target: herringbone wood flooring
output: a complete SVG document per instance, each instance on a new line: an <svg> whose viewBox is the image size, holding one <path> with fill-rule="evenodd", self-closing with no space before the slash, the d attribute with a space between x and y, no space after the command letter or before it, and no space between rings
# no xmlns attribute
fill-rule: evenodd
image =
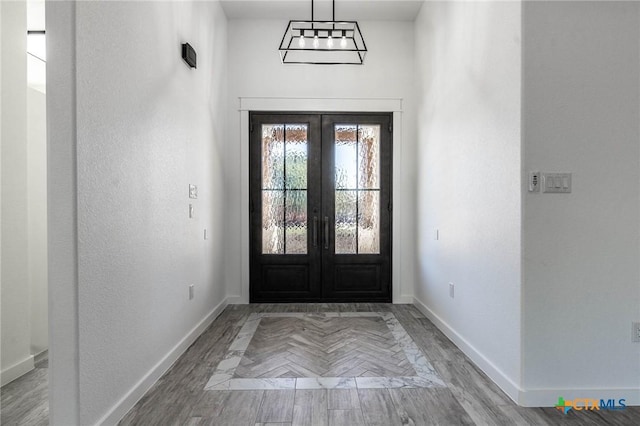
<svg viewBox="0 0 640 426"><path fill-rule="evenodd" d="M348 318L324 318L320 317L286 318L263 318L235 373L236 378L311 377L383 377L416 376L415 371L384 321L378 317Z"/></svg>

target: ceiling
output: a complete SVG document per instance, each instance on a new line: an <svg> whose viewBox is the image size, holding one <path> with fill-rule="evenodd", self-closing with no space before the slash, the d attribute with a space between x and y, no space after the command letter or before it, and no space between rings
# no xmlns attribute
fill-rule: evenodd
<svg viewBox="0 0 640 426"><path fill-rule="evenodd" d="M336 20L379 20L392 21L403 20L410 21L414 20L423 4L423 0L337 0L335 6ZM220 2L226 14L229 19L276 19L285 20L298 19L311 20L311 0L221 0ZM315 0L314 5L315 11L314 20L332 20L332 0Z"/></svg>
<svg viewBox="0 0 640 426"><path fill-rule="evenodd" d="M45 0L30 0L26 2L27 16L27 30L45 30Z"/></svg>

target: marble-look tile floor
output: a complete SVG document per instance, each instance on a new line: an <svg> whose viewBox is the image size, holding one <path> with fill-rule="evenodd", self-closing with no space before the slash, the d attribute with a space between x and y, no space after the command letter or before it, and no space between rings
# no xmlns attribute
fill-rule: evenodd
<svg viewBox="0 0 640 426"><path fill-rule="evenodd" d="M204 390L351 389L429 388L446 386L429 362L391 312L328 312L324 313L252 313L244 321L241 329L206 385Z"/></svg>

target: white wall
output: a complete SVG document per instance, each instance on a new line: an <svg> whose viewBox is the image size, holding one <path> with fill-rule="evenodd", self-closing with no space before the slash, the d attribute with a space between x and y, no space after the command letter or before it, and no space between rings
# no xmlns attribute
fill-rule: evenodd
<svg viewBox="0 0 640 426"><path fill-rule="evenodd" d="M2 385L33 369L33 356L48 348L47 314L47 280L46 189L46 157L45 98L43 93L33 90L27 83L28 68L26 50L27 14L26 2L2 2L2 57L4 64L2 86L3 121L5 125L2 129L2 220L3 235L2 304Z"/></svg>
<svg viewBox="0 0 640 426"><path fill-rule="evenodd" d="M236 297L235 302L248 303L248 265L241 262L248 257L248 220L245 214L248 210L248 189L244 174L248 174L248 142L241 139L242 130L240 121L239 98L296 98L311 100L335 100L359 98L367 105L367 99L393 98L402 102L401 124L402 134L394 136L394 240L401 241L402 247L394 245L394 274L401 273L403 278L394 280L394 301L411 302L414 265L412 256L414 242L412 225L414 221L412 200L401 194L409 194L414 184L414 155L413 64L413 22L359 22L369 49L364 66L324 66L281 64L277 47L288 22L275 20L230 20L229 25L229 135L227 147L228 172L226 178L228 223L226 243L226 272L229 294Z"/></svg>
<svg viewBox="0 0 640 426"><path fill-rule="evenodd" d="M80 2L47 5L49 57L59 61L56 68L49 62L48 89L49 136L54 146L49 158L50 222L66 229L64 233L50 227L50 276L52 320L59 320L52 332L52 415L55 423L115 423L137 400L224 305L226 294L223 273L224 184L222 175L226 122L226 19L218 2ZM189 41L198 53L198 69L189 69L181 58L181 43ZM198 184L198 200L188 199L188 184ZM188 284L195 284L195 300L188 300ZM188 219L188 203L195 204L195 219ZM59 303L71 303L70 312L61 312ZM206 227L209 239L202 239ZM73 252L76 234L77 254Z"/></svg>
<svg viewBox="0 0 640 426"><path fill-rule="evenodd" d="M30 345L32 354L36 355L48 349L48 305L47 258L47 169L46 158L47 154L46 137L46 95L42 92L29 87L27 91L28 181L28 247L29 255L28 259L30 318Z"/></svg>
<svg viewBox="0 0 640 426"><path fill-rule="evenodd" d="M2 229L1 309L1 383L5 384L33 368L33 359L30 349L30 327L28 256L27 141L27 123L26 119L27 103L26 34L26 3L22 1L0 3L2 55L1 97L2 107L1 151L2 167L1 205Z"/></svg>
<svg viewBox="0 0 640 426"><path fill-rule="evenodd" d="M513 398L517 397L520 380L521 357L520 302L521 261L520 140L520 66L521 8L518 2L426 2L415 22L418 162L419 168L417 188L417 260L416 303L459 346ZM455 284L455 298L449 296L449 281ZM435 230L439 230L439 240L435 239Z"/></svg>
<svg viewBox="0 0 640 426"><path fill-rule="evenodd" d="M529 405L549 405L561 394L567 399L578 397L626 398L628 403L640 404L640 344L630 342L631 322L640 320L639 230L640 158L640 5L636 2L588 2L527 2L524 6L523 71L523 107L524 173L534 170L573 172L573 190L570 195L525 193L524 248L524 393L522 403Z"/></svg>
<svg viewBox="0 0 640 426"><path fill-rule="evenodd" d="M53 425L63 424L74 425L79 423L78 293L77 220L77 180L76 135L75 2L47 2L46 9L47 35L47 49L50 54L47 61L47 155L48 226L49 302L48 306L49 316L49 422Z"/></svg>

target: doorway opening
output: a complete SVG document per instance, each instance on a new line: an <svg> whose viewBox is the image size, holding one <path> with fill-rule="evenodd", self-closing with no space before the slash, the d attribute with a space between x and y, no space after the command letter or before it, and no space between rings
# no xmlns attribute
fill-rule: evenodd
<svg viewBox="0 0 640 426"><path fill-rule="evenodd" d="M391 273L392 191L392 113L271 113L251 112L249 117L250 215L250 302L257 302L390 302L392 293Z"/></svg>

